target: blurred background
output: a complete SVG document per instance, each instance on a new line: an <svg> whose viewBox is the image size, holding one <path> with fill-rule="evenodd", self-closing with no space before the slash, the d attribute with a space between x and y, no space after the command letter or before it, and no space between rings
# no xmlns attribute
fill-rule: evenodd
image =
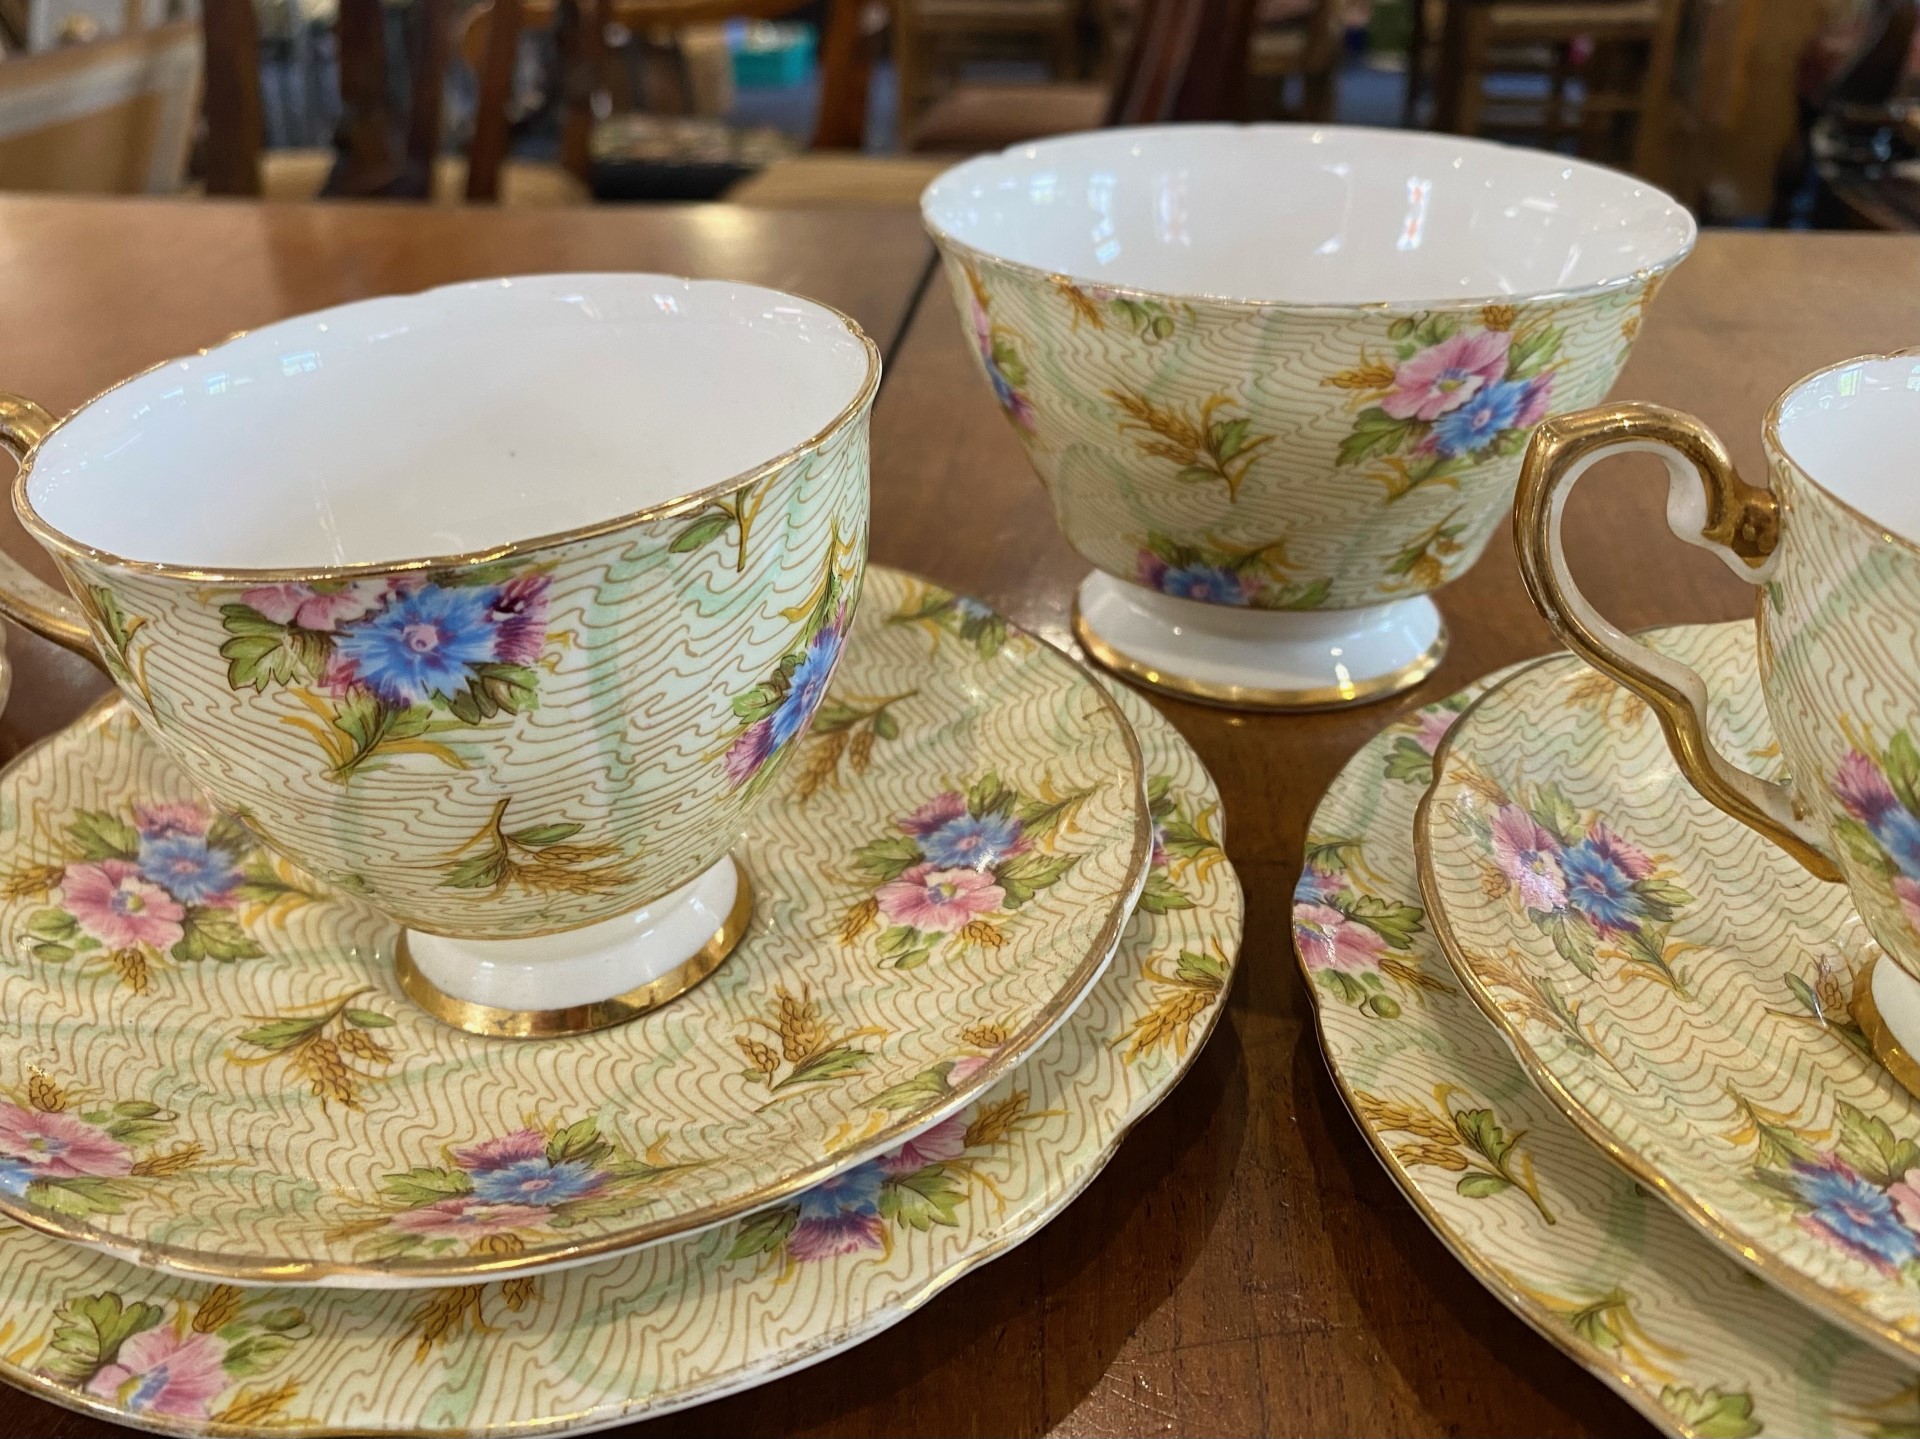
<svg viewBox="0 0 1920 1439"><path fill-rule="evenodd" d="M1674 192L1709 224L1901 230L1920 227L1920 0L808 0L0 0L0 190L300 198L323 196L535 206L726 198L757 205L907 205L951 158L1049 134L1135 121L1285 118L1478 134L1580 155L1632 170Z"/></svg>

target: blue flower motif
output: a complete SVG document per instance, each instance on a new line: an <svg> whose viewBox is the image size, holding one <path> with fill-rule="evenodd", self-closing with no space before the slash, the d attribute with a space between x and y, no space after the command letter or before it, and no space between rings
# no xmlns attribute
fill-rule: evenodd
<svg viewBox="0 0 1920 1439"><path fill-rule="evenodd" d="M1920 1239L1900 1221L1886 1192L1871 1184L1836 1156L1817 1163L1795 1162L1791 1177L1801 1199L1813 1210L1807 1219L1861 1257L1886 1266L1896 1266L1920 1256Z"/></svg>
<svg viewBox="0 0 1920 1439"><path fill-rule="evenodd" d="M1441 455L1448 458L1476 453L1492 444L1502 432L1515 427L1529 398L1529 386L1526 382L1506 381L1480 390L1465 404L1445 414L1434 425L1433 440Z"/></svg>
<svg viewBox="0 0 1920 1439"><path fill-rule="evenodd" d="M770 718L771 748L783 745L807 726L824 695L843 640L837 629L829 627L815 636L789 680L788 692Z"/></svg>
<svg viewBox="0 0 1920 1439"><path fill-rule="evenodd" d="M988 606L972 598L957 595L953 601L953 610L964 621L984 621L994 617L994 611Z"/></svg>
<svg viewBox="0 0 1920 1439"><path fill-rule="evenodd" d="M797 1202L801 1220L831 1220L848 1213L876 1214L885 1174L877 1163L870 1161L855 1166L825 1180L802 1193Z"/></svg>
<svg viewBox="0 0 1920 1439"><path fill-rule="evenodd" d="M1920 879L1920 821L1902 805L1897 804L1880 814L1871 828L1874 836L1904 875Z"/></svg>
<svg viewBox="0 0 1920 1439"><path fill-rule="evenodd" d="M486 1203L555 1206L591 1193L604 1185L605 1177L583 1161L569 1160L551 1165L543 1158L521 1160L504 1167L477 1171L472 1177L474 1197Z"/></svg>
<svg viewBox="0 0 1920 1439"><path fill-rule="evenodd" d="M986 870L1022 846L1022 824L1015 816L998 812L978 817L964 813L921 839L922 856L937 869L963 869Z"/></svg>
<svg viewBox="0 0 1920 1439"><path fill-rule="evenodd" d="M1604 933L1625 933L1634 930L1646 915L1634 887L1635 877L1603 833L1591 834L1561 853L1561 867L1566 881L1567 903Z"/></svg>
<svg viewBox="0 0 1920 1439"><path fill-rule="evenodd" d="M1160 576L1159 587L1165 594L1211 604L1234 606L1247 606L1251 600L1240 577L1222 567L1195 563L1177 567L1170 567Z"/></svg>
<svg viewBox="0 0 1920 1439"><path fill-rule="evenodd" d="M1295 904L1325 904L1346 890L1345 878L1336 873L1314 864L1309 864L1304 869L1296 885L1293 898Z"/></svg>
<svg viewBox="0 0 1920 1439"><path fill-rule="evenodd" d="M0 1155L0 1191L16 1197L24 1196L29 1185L36 1176L33 1166L20 1157L9 1155Z"/></svg>
<svg viewBox="0 0 1920 1439"><path fill-rule="evenodd" d="M491 606L498 592L484 587L444 587L430 584L391 600L385 608L342 632L336 642L336 654L354 678L390 706L402 708L425 702L432 694L450 698L467 686L472 667L497 658L498 635Z"/></svg>
<svg viewBox="0 0 1920 1439"><path fill-rule="evenodd" d="M140 875L168 892L176 900L184 904L199 904L223 899L241 879L239 869L229 852L209 846L205 836L174 833L141 837L137 864Z"/></svg>

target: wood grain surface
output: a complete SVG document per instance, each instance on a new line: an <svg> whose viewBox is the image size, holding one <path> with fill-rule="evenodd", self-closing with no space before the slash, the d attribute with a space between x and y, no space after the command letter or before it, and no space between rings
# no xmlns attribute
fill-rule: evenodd
<svg viewBox="0 0 1920 1439"><path fill-rule="evenodd" d="M1225 796L1227 847L1249 893L1246 953L1225 1021L1182 1086L1132 1135L1106 1173L1046 1231L866 1345L764 1389L625 1431L636 1434L1368 1434L1617 1435L1649 1432L1638 1416L1484 1293L1397 1195L1340 1104L1314 1040L1309 1002L1289 946L1288 902L1311 809L1347 757L1381 725L1495 667L1553 648L1523 594L1511 552L1498 541L1477 569L1440 596L1454 639L1446 665L1423 689L1384 705L1313 717L1254 717L1157 700L1211 768ZM142 365L248 325L333 301L489 273L599 266L731 275L794 289L848 309L887 347L916 296L928 252L910 216L694 209L561 215L10 201L0 204L0 383L58 409ZM1617 394L1690 409L1718 430L1749 477L1760 477L1759 426L1771 398L1803 373L1841 358L1920 343L1920 241L1895 236L1711 233L1661 294ZM1084 568L1059 537L1021 451L976 372L943 289L933 289L904 328L874 417L874 555L985 599L1062 645L1072 590ZM1591 478L1571 502L1570 549L1586 592L1622 626L1736 618L1751 612L1751 591L1710 558L1665 536L1663 481L1654 465L1623 461ZM8 750L62 722L101 687L84 666L10 633L19 672L0 738ZM112 1434L112 1427L11 1396L0 1431L57 1435ZM8 519L3 542L18 555L30 544Z"/></svg>

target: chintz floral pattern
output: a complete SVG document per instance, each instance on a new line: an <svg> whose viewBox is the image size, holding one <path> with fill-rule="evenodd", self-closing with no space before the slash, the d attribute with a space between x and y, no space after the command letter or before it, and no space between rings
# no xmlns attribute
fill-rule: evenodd
<svg viewBox="0 0 1920 1439"><path fill-rule="evenodd" d="M1420 311L1250 304L1129 292L1047 275L951 244L944 248L951 291L982 371L1048 492L1064 535L1094 565L1120 579L1206 603L1309 609L1351 609L1437 588L1465 572L1500 525L1531 430L1547 416L1600 402L1614 383L1657 279L1600 295L1534 303L1478 303ZM1284 573L1234 566L1234 558L1285 546Z"/></svg>
<svg viewBox="0 0 1920 1439"><path fill-rule="evenodd" d="M68 553L58 558L110 668L150 734L224 811L240 816L266 845L333 889L350 891L403 924L443 934L517 938L590 924L645 905L709 867L741 829L779 767L776 737L802 732L816 702L856 600L865 559L868 467L864 409L855 408L816 444L788 462L683 508L494 559L263 582L206 582ZM839 600L818 620L809 597L831 568ZM743 717L734 699L765 706Z"/></svg>
<svg viewBox="0 0 1920 1439"><path fill-rule="evenodd" d="M990 773L966 789L940 792L895 822L896 833L860 847L852 865L873 890L848 910L839 931L842 944L855 945L877 928L872 948L886 967L911 969L970 945L996 950L1008 942L1008 927L1017 912L1069 874L1080 856L1058 848L1059 831L1098 787L1060 792L1048 782L1037 795L1022 794Z"/></svg>
<svg viewBox="0 0 1920 1439"><path fill-rule="evenodd" d="M1845 814L1834 822L1834 837L1846 848L1859 870L1873 877L1916 933L1920 933L1920 753L1906 729L1894 732L1883 751L1849 750L1829 783Z"/></svg>
<svg viewBox="0 0 1920 1439"><path fill-rule="evenodd" d="M201 1163L205 1154L200 1143L178 1141L174 1113L144 1098L94 1102L64 1089L56 1080L36 1071L21 1088L0 1098L0 1190L46 1213L81 1216L118 1213L130 1205L165 1191L165 1181Z"/></svg>
<svg viewBox="0 0 1920 1439"><path fill-rule="evenodd" d="M36 855L22 858L0 881L7 898L46 901L23 914L17 943L40 964L68 964L113 975L134 993L146 992L155 966L210 960L228 962L264 957L289 911L322 898L318 885L261 851L245 827L197 802L153 797L107 810L79 810L48 836Z"/></svg>
<svg viewBox="0 0 1920 1439"><path fill-rule="evenodd" d="M1349 1108L1396 1183L1473 1275L1575 1360L1606 1378L1664 1432L1690 1436L1797 1434L1886 1436L1913 1422L1917 1404L1908 1367L1827 1324L1697 1236L1678 1215L1575 1130L1533 1084L1467 994L1431 992L1388 1024L1317 983L1311 988L1326 1058ZM1359 752L1333 784L1308 829L1309 854L1342 854L1340 871L1384 905L1422 905L1411 832L1426 776L1415 775L1417 753L1431 775L1430 752L1483 685L1393 724ZM1447 962L1430 924L1411 939L1410 959L1432 973L1446 974ZM1716 1135L1714 1162L1739 1179L1752 1144L1731 1149ZM1469 853L1461 878L1477 890L1481 875ZM1295 911L1320 903L1304 881ZM1517 937L1545 945L1536 930L1514 926ZM1825 1033L1801 1021L1816 1042Z"/></svg>
<svg viewBox="0 0 1920 1439"><path fill-rule="evenodd" d="M526 1128L448 1149L443 1163L421 1165L385 1177L374 1205L381 1212L343 1222L336 1232L367 1259L425 1255L500 1253L595 1220L616 1219L653 1198L647 1191L681 1167L664 1158L664 1145L657 1143L639 1156L603 1133L596 1118L589 1116L567 1124Z"/></svg>
<svg viewBox="0 0 1920 1439"><path fill-rule="evenodd" d="M169 1381L155 1374L177 1352L190 1386L165 1392L239 1429L305 1432L444 1432L455 1382L461 1432L482 1436L627 1422L750 1386L844 1348L902 1319L938 1292L1058 1216L1107 1161L1131 1126L1172 1090L1200 1049L1223 1000L1186 1026L1184 1052L1169 1038L1135 1061L1117 1040L1158 1002L1148 971L1161 955L1207 954L1230 981L1240 941L1240 888L1225 860L1179 872L1191 906L1133 918L1108 970L1047 1044L960 1109L842 1187L809 1194L810 1223L797 1252L783 1239L756 1254L731 1257L751 1218L571 1269L427 1291L233 1290L161 1276L11 1224L0 1226L0 1372L8 1381L97 1406L104 1414L164 1424L150 1403ZM1217 815L1218 796L1194 754L1144 700L1118 694L1172 815ZM868 786L887 784L889 768L921 732L911 723L861 782L823 793L795 825L793 874L809 874L819 851L804 841ZM210 1397L213 1345L188 1336L216 1335L223 1358L253 1333L287 1335L268 1366ZM998 1020L940 1030L947 1053L983 1063L1012 1037ZM879 610L855 627L848 676L882 689L864 646L876 631L924 658L921 635L880 627ZM551 1048L514 1075L516 1087L538 1089L563 1061ZM141 1332L168 1327L168 1338L112 1350L126 1312ZM443 1033L428 1023L405 1033L446 1066ZM890 607L911 590L880 571L877 598ZM556 1335L570 1352L604 1356L593 1364L555 1363ZM455 1102L445 1067L435 1070L442 1114ZM665 1090L656 1085L632 1113L654 1113ZM846 1097L868 1100L867 1074L854 1074ZM348 1117L363 1135L377 1129L373 1110ZM517 1061L490 1044L489 1074ZM1013 633L997 665L1033 641ZM968 648L942 644L942 665L955 665ZM838 1254L808 1251L836 1230ZM918 680L937 687L942 669L922 669ZM983 674L970 659L957 672L976 682ZM531 1155L492 1168L494 1174L530 1164ZM620 1038L630 1070L635 1030ZM94 1375L115 1364L108 1380L89 1390ZM730 1072L740 1056L722 1037ZM506 1124L474 1142L513 1134ZM923 991L932 970L910 976ZM176 1415L175 1428L203 1422Z"/></svg>
<svg viewBox="0 0 1920 1439"><path fill-rule="evenodd" d="M231 637L221 647L230 687L256 691L285 687L314 714L306 728L326 754L328 777L345 783L368 764L399 753L426 754L459 767L462 761L439 737L533 709L538 703L539 668L547 643L549 575L503 567L408 578L285 583L248 588L220 607L223 627Z"/></svg>
<svg viewBox="0 0 1920 1439"><path fill-rule="evenodd" d="M1736 1093L1745 1122L1730 1138L1736 1145L1752 1144L1752 1180L1790 1210L1805 1231L1884 1272L1920 1284L1920 1145L1908 1134L1898 1133L1883 1120L1843 1101L1834 1108L1833 1142L1822 1144L1826 1129L1809 1133L1792 1120Z"/></svg>
<svg viewBox="0 0 1920 1439"><path fill-rule="evenodd" d="M275 1380L290 1352L313 1332L305 1311L272 1293L206 1286L191 1300L148 1302L111 1290L70 1298L57 1310L38 1373L59 1387L112 1406L115 1412L137 1420L208 1421L231 1425L275 1428L299 1423L289 1408L301 1393L299 1384Z"/></svg>
<svg viewBox="0 0 1920 1439"><path fill-rule="evenodd" d="M393 922L278 863L228 852L228 836L124 702L112 701L0 774L0 970L0 1078L55 1071L70 1102L21 1140L77 1144L69 1161L129 1171L74 1177L136 1183L155 1200L82 1215L0 1187L0 1213L179 1272L275 1282L460 1283L481 1271L530 1276L564 1254L616 1251L740 1215L971 1105L1095 984L1161 830L1169 935L1205 918L1225 879L1215 800L1179 766L1163 765L1150 810L1131 730L1095 679L1051 648L915 578L880 570L845 639L839 669L799 748L835 758L831 779L801 762L769 779L765 804L736 843L756 889L756 919L732 960L678 1001L627 1026L555 1045L512 1046L460 1034L418 1011L392 981ZM128 994L116 966L43 918L70 866L99 868L87 845L152 870L141 905L88 923L148 925L199 907L239 925L266 954L228 963L151 951L145 992ZM587 793L524 817L519 796L482 814L482 831L448 839L440 874L474 886L538 889L558 899L632 861L574 818L593 807ZM838 942L849 907L884 887L857 877L852 856L888 834L1009 902L978 931L918 931L934 964L889 968L876 924L851 945ZM899 824L956 786L954 755L1012 779L975 789L976 825ZM423 1317L429 1332L535 1311L492 1300ZM1201 931L1161 946L1169 970L1180 948L1223 960ZM163 1142L112 1127L164 1115L174 1128ZM154 1166L194 1144L204 1158L163 1179ZM818 571L796 578L786 604L814 602ZM91 1125L127 1151L77 1143ZM731 575L717 543L699 561ZM1196 1015L1184 1031L1196 1043L1208 1017ZM514 1175L540 1183L507 1196Z"/></svg>

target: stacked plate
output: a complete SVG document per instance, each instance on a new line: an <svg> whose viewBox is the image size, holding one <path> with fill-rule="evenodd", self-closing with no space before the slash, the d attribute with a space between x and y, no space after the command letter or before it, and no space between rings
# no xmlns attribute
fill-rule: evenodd
<svg viewBox="0 0 1920 1439"><path fill-rule="evenodd" d="M1317 810L1294 906L1295 942L1317 1004L1323 1047L1355 1118L1394 1179L1453 1253L1513 1310L1672 1434L1914 1434L1920 1413L1920 1105L1878 1062L1851 1010L1877 953L1841 886L1827 884L1694 792L1673 763L1656 717L1638 700L1570 655L1501 674L1389 727L1353 759ZM1781 767L1752 661L1751 627L1741 624L1655 631L1649 642L1701 673L1716 701L1709 728L1719 749L1765 777Z"/></svg>
<svg viewBox="0 0 1920 1439"><path fill-rule="evenodd" d="M0 1375L55 1402L166 1432L518 1434L590 1429L736 1391L860 1342L1044 1225L1098 1172L1128 1129L1176 1083L1214 1024L1239 951L1242 895L1222 850L1218 795L1193 752L1150 710L980 605L898 572L874 567L831 693L739 848L758 890L750 933L715 976L670 1005L614 1030L520 1045L441 1026L407 1001L393 970L395 927L351 896L326 889L222 825L116 698L0 772L0 1010L0 1295Z"/></svg>

